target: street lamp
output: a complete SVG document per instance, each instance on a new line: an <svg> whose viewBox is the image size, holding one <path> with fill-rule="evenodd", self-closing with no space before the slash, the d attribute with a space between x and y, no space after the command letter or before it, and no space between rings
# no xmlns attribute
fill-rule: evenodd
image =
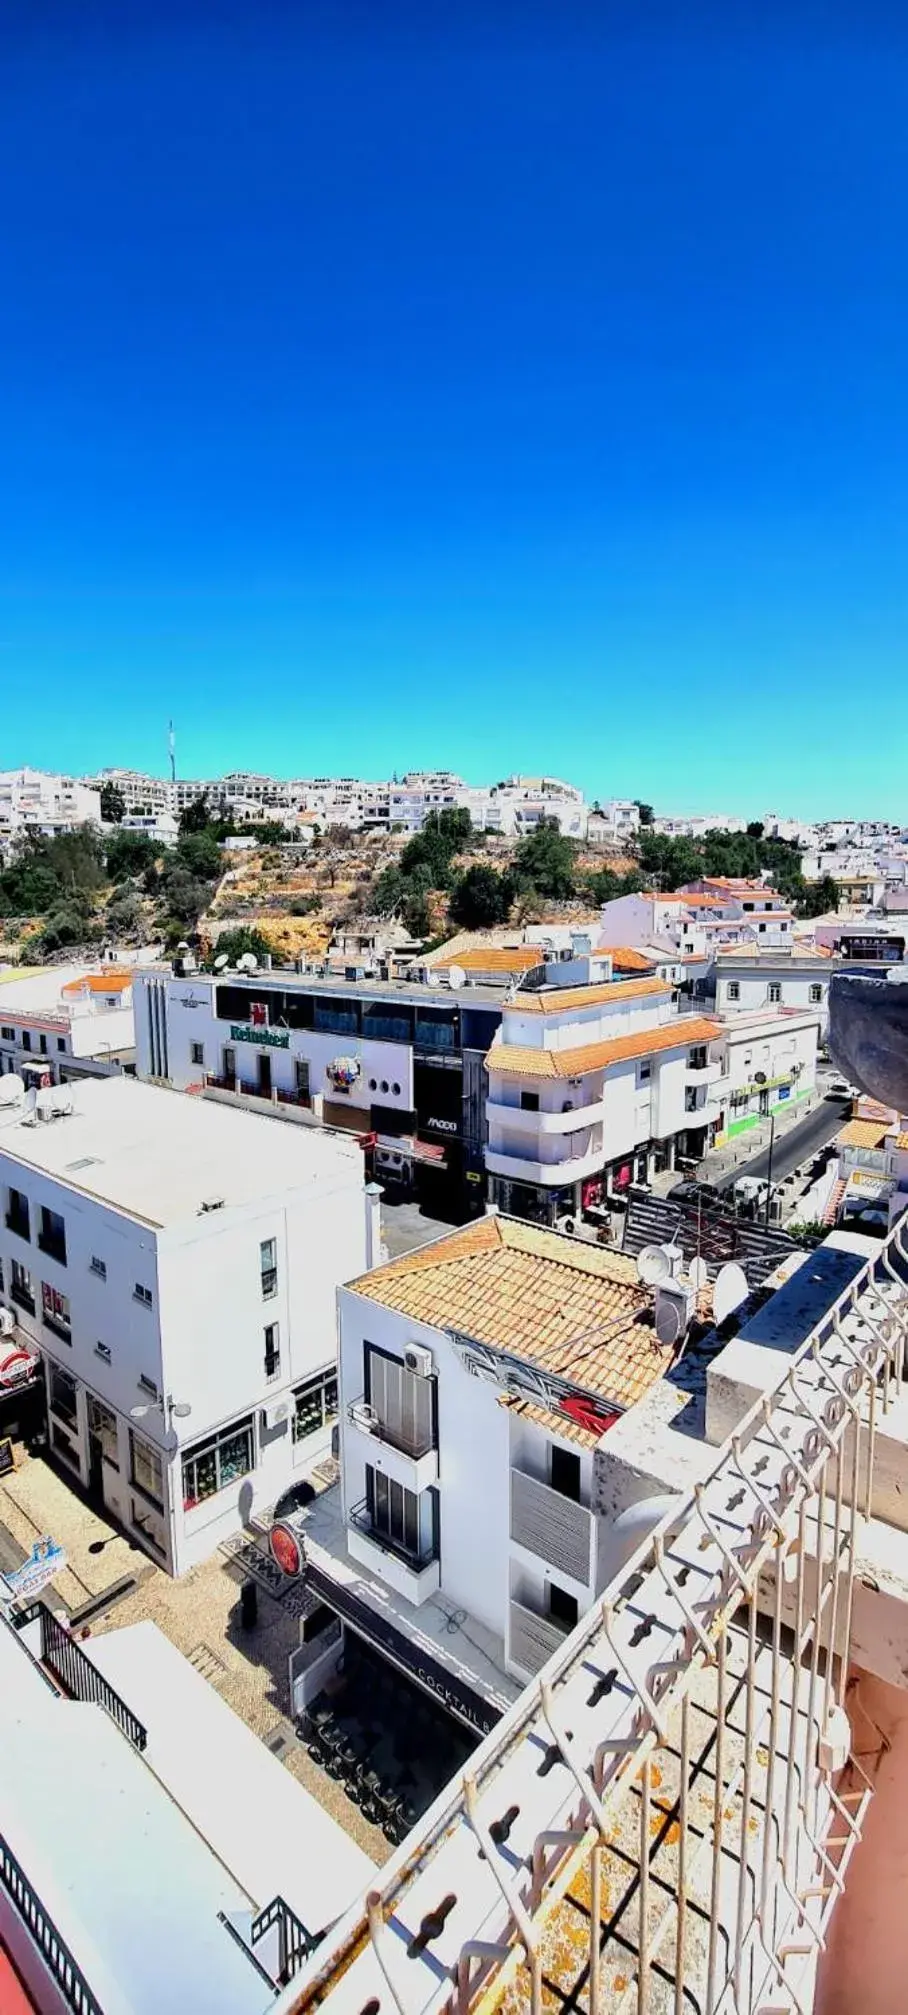
<svg viewBox="0 0 908 2015"><path fill-rule="evenodd" d="M173 1418L187 1418L191 1413L192 1409L189 1403L175 1401L170 1394L163 1399L159 1399L130 1408L130 1418L140 1421L156 1411L166 1420L168 1431L172 1430Z"/></svg>
<svg viewBox="0 0 908 2015"><path fill-rule="evenodd" d="M767 1187L764 1220L765 1229L769 1230L770 1220L770 1211L772 1195L772 1171L776 1118L776 1114L774 1110L769 1114L770 1122L770 1136L767 1167ZM767 1074L761 1071L754 1073L754 1081L762 1088L767 1084Z"/></svg>

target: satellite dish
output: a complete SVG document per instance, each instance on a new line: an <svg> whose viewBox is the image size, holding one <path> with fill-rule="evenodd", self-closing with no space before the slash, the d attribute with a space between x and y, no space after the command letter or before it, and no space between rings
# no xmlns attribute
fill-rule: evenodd
<svg viewBox="0 0 908 2015"><path fill-rule="evenodd" d="M465 970L457 964L452 964L448 972L448 979L451 990L458 991L462 989L466 983L467 976Z"/></svg>
<svg viewBox="0 0 908 2015"><path fill-rule="evenodd" d="M699 1290L706 1284L708 1277L708 1264L703 1258L698 1256L691 1261L688 1271L690 1281L695 1290Z"/></svg>
<svg viewBox="0 0 908 2015"><path fill-rule="evenodd" d="M643 1246L637 1257L637 1269L638 1277L643 1284L654 1287L671 1277L671 1263L664 1247L660 1245Z"/></svg>
<svg viewBox="0 0 908 2015"><path fill-rule="evenodd" d="M225 970L229 964L229 958L227 954L222 953L214 960L214 968L215 972L221 972Z"/></svg>
<svg viewBox="0 0 908 2015"><path fill-rule="evenodd" d="M677 1341L683 1326L681 1311L674 1299L661 1298L657 1300L655 1315L655 1329L658 1340L664 1346L671 1346Z"/></svg>
<svg viewBox="0 0 908 2015"><path fill-rule="evenodd" d="M733 1262L723 1266L717 1276L713 1291L713 1311L714 1321L719 1325L727 1319L745 1300L749 1291L746 1274L740 1266Z"/></svg>

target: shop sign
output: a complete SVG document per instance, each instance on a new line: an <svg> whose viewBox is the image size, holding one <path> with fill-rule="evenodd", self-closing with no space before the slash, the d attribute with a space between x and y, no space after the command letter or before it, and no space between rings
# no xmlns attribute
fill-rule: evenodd
<svg viewBox="0 0 908 2015"><path fill-rule="evenodd" d="M289 1049L289 1031L274 1030L263 1027L240 1025L231 1025L230 1030L231 1042L245 1042L277 1049Z"/></svg>
<svg viewBox="0 0 908 2015"><path fill-rule="evenodd" d="M426 1127L447 1134L456 1135L458 1131L458 1125L456 1120L429 1116L424 1123Z"/></svg>
<svg viewBox="0 0 908 2015"><path fill-rule="evenodd" d="M0 1578L0 1598L9 1601L19 1601L33 1597L60 1573L67 1563L66 1551L49 1536L44 1536L34 1542L29 1556L22 1566L10 1574Z"/></svg>

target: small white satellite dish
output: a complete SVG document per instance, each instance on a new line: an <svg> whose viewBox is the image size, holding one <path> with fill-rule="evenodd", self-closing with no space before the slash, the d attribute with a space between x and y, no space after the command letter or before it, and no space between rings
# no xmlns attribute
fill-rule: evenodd
<svg viewBox="0 0 908 2015"><path fill-rule="evenodd" d="M216 957L214 964L214 968L215 972L221 972L225 970L229 964L229 958L227 954L223 953Z"/></svg>
<svg viewBox="0 0 908 2015"><path fill-rule="evenodd" d="M671 1262L664 1248L660 1245L643 1246L637 1257L637 1269L638 1277L643 1284L654 1287L671 1277Z"/></svg>
<svg viewBox="0 0 908 2015"><path fill-rule="evenodd" d="M715 1323L719 1325L739 1307L747 1297L749 1290L746 1274L738 1264L733 1262L723 1266L717 1276L713 1290L713 1315Z"/></svg>
<svg viewBox="0 0 908 2015"><path fill-rule="evenodd" d="M691 1261L688 1271L690 1282L694 1289L699 1291L706 1283L708 1278L708 1268L707 1263L703 1258L698 1256Z"/></svg>
<svg viewBox="0 0 908 2015"><path fill-rule="evenodd" d="M453 963L448 969L448 980L451 990L458 991L464 987L467 975L463 967Z"/></svg>
<svg viewBox="0 0 908 2015"><path fill-rule="evenodd" d="M671 1346L677 1341L682 1329L682 1316L681 1311L674 1299L659 1298L656 1305L655 1318L655 1329L658 1340L664 1346Z"/></svg>

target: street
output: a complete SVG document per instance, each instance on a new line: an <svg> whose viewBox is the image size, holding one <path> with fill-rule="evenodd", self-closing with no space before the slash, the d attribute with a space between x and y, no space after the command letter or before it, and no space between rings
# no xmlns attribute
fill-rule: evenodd
<svg viewBox="0 0 908 2015"><path fill-rule="evenodd" d="M844 1124L850 1110L851 1100L847 1096L828 1095L799 1124L782 1134L777 1134L772 1157L772 1176L774 1186L818 1152L833 1138ZM764 1147L750 1159L741 1162L716 1183L717 1190L730 1190L741 1176L764 1179L769 1172L769 1147Z"/></svg>

